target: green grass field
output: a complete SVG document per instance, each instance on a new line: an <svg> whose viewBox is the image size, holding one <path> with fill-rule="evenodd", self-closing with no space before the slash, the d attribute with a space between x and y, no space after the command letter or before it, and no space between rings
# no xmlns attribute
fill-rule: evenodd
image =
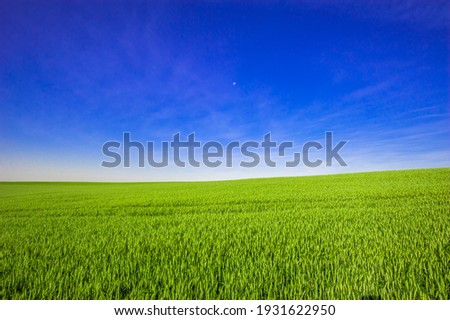
<svg viewBox="0 0 450 320"><path fill-rule="evenodd" d="M261 179L215 182L167 183L0 183L0 243L1 277L0 298L5 299L450 299L450 169L427 169L308 177Z"/></svg>

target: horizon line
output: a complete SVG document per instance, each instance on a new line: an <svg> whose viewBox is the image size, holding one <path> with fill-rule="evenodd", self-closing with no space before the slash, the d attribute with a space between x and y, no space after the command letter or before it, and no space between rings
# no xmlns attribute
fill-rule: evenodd
<svg viewBox="0 0 450 320"><path fill-rule="evenodd" d="M351 175L369 173L375 173L399 171L429 170L440 169L450 169L450 166L445 166L443 167L410 168L402 169L371 170L366 171L344 172L340 172L326 173L302 175L282 176L260 177L239 178L229 179L207 180L179 180L157 181L84 181L80 180L75 181L65 180L0 180L0 183L77 183L94 184L98 183L105 184L130 184L165 183L197 183L220 182L224 182L250 180L273 179L292 178L315 177L327 176L344 175Z"/></svg>

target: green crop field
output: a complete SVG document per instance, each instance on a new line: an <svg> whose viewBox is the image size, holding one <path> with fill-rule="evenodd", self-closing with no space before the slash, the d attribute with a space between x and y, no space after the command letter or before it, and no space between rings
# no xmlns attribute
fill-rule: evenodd
<svg viewBox="0 0 450 320"><path fill-rule="evenodd" d="M175 183L0 183L0 243L1 277L0 298L5 299L450 299L450 169L426 169L307 177L258 179L234 181Z"/></svg>

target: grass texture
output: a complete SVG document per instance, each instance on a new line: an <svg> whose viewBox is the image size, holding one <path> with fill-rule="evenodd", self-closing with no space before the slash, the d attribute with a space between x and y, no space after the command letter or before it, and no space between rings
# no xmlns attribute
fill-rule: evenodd
<svg viewBox="0 0 450 320"><path fill-rule="evenodd" d="M159 183L0 183L0 299L450 299L450 169L444 168L305 177L257 179L215 182Z"/></svg>

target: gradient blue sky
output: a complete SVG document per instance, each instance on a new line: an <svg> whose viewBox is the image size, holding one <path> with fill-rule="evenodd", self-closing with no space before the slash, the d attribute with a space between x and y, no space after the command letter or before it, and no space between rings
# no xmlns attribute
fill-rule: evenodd
<svg viewBox="0 0 450 320"><path fill-rule="evenodd" d="M0 180L156 181L161 180L197 180L315 174L395 169L450 166L449 85L449 5L443 1L318 1L237 2L229 1L180 2L104 1L0 1ZM131 132L132 138L143 142L168 140L178 131L184 138L193 131L200 141L260 140L270 130L274 139L294 141L297 147L309 140L323 141L325 131L333 131L336 139L349 141L341 153L349 167L290 168L258 166L252 169L234 168L135 168L102 168L102 144L109 140L120 140L124 131Z"/></svg>

